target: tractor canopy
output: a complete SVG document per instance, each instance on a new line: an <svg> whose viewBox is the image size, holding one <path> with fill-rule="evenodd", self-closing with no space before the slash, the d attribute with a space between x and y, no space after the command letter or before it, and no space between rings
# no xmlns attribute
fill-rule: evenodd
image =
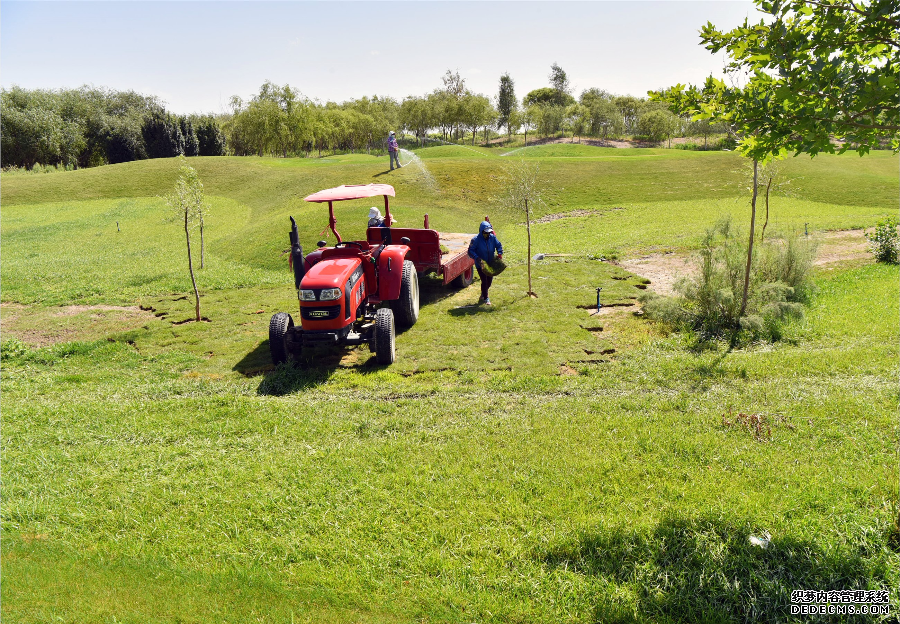
<svg viewBox="0 0 900 624"><path fill-rule="evenodd" d="M384 197L385 219L387 224L392 223L390 213L388 196L395 196L394 188L390 185L373 183L364 185L345 185L317 192L305 197L305 201L321 203L327 202L329 207L329 226L340 244L342 240L335 227L336 223L333 210L333 202L347 200L362 199L380 195Z"/></svg>
<svg viewBox="0 0 900 624"><path fill-rule="evenodd" d="M306 197L304 201L313 202L328 202L367 198L379 195L391 196L395 196L395 190L391 185L385 184L377 184L374 183L365 185L342 185L334 188L322 190Z"/></svg>

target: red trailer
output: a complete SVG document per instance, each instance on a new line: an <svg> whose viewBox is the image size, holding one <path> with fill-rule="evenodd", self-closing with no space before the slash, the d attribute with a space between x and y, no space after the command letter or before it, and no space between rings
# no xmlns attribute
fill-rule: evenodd
<svg viewBox="0 0 900 624"><path fill-rule="evenodd" d="M327 248L321 240L318 248L304 257L295 220L291 217L291 260L299 302L301 326L295 326L291 315L283 312L275 314L270 321L269 336L271 356L276 364L298 356L306 349L337 344L369 344L379 363L388 364L394 362L395 321L405 327L412 326L418 318L419 308L418 275L433 271L442 277L444 283L464 288L473 281L474 262L467 254L466 235L442 236L428 227L428 215L424 217L425 228L368 228L366 241L344 241L336 229L333 202L383 195L386 223L392 223L388 196L396 196L393 187L385 184L346 185L317 192L305 198L308 202L329 203L329 225L338 243ZM442 253L441 240L447 242L448 253Z"/></svg>

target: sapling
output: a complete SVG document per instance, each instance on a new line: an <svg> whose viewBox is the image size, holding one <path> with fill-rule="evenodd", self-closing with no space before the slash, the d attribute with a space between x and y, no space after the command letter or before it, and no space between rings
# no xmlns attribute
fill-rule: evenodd
<svg viewBox="0 0 900 624"><path fill-rule="evenodd" d="M198 323L201 319L199 294L194 273L191 249L190 229L198 222L201 226L201 259L202 257L202 220L204 207L203 200L203 185L196 171L188 165L182 155L179 176L176 181L173 192L163 197L171 211L171 220L181 222L185 231L189 272L195 296L195 319Z"/></svg>
<svg viewBox="0 0 900 624"><path fill-rule="evenodd" d="M532 288L531 269L532 256L531 249L530 217L532 208L545 203L543 198L544 190L543 185L539 177L539 166L520 160L517 164L510 166L507 170L503 181L504 187L504 193L500 200L503 205L514 210L524 210L526 219L528 249L527 254L528 290L526 294L532 297L537 297Z"/></svg>

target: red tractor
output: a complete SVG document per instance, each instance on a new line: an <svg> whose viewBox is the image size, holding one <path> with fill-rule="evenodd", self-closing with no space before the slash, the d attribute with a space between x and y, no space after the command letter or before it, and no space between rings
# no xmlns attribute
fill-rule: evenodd
<svg viewBox="0 0 900 624"><path fill-rule="evenodd" d="M368 228L366 241L344 241L336 229L333 202L384 195L385 224L392 223L388 197L396 195L393 187L386 184L363 185L346 185L317 192L304 199L310 202L329 203L329 226L338 243L327 248L324 241L319 241L319 248L304 257L295 220L291 217L290 258L299 303L301 326L297 327L289 313L279 312L271 318L269 329L270 350L274 364L297 359L302 352L325 346L369 344L379 364L392 364L395 358L395 323L403 327L414 326L419 314L419 290L418 275L434 271L447 283L463 288L472 283L474 263L464 249L442 254L439 233L428 228L428 215L423 229L386 227Z"/></svg>

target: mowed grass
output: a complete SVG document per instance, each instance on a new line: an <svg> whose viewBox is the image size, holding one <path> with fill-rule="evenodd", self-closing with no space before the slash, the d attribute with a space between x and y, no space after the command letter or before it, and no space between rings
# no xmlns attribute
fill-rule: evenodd
<svg viewBox="0 0 900 624"><path fill-rule="evenodd" d="M535 299L527 299L522 217L491 208L511 264L492 289L493 309L474 308L478 285L456 292L424 279L422 319L398 337L398 361L390 368L375 366L367 349L343 349L299 369L269 365L266 329L271 312L297 308L282 251L287 245L288 213L297 217L308 245L325 225L325 209L301 202L306 193L345 182L387 181L398 186L397 211L404 226L427 212L440 230L473 230L490 203L504 159L478 156L427 159L439 189L423 186L413 168L382 176L386 163L365 154L316 160L194 159L213 204L207 251L211 267L199 273L208 323L180 323L191 316L180 229L167 222L158 195L169 191L176 164L156 161L77 172L3 179L3 301L28 303L42 323L65 325L55 304L138 304L152 309L141 327L108 311L106 337L73 326L66 342L36 349L5 343L2 371L4 426L3 532L4 619L30 622L459 621L530 622L787 620L791 589L897 588L900 570L888 540L897 511L896 485L898 337L897 268L867 264L817 275L818 292L805 320L790 327L783 343L694 352L690 338L666 333L620 306L599 317L589 315L599 286L605 304L634 302L643 281L593 257L602 250L689 249L720 211L744 218L732 185L734 154L664 155L583 160L548 156L539 161L559 194L545 214L594 209L599 214L535 225L536 252L571 253L533 265ZM819 197L778 198L778 228L860 227L896 210L896 159L877 155L863 167L858 157L816 158L803 180L868 182ZM338 228L347 237L361 234L367 203L338 212ZM621 201L607 201L597 172L606 172ZM740 414L760 414L767 426L759 431L741 424ZM647 182L653 167L639 165L631 175L625 162L655 162L660 186ZM748 537L772 534L767 550L750 545Z"/></svg>

